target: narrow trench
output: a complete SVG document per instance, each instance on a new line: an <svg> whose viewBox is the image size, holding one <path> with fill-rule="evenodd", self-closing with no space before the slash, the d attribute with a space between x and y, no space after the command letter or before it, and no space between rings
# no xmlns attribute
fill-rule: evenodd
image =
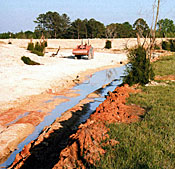
<svg viewBox="0 0 175 169"><path fill-rule="evenodd" d="M37 146L34 147L31 152L31 156L27 159L22 167L22 168L27 169L31 168L34 169L42 168L44 169L53 168L56 163L57 163L59 159L60 153L67 145L69 137L77 131L79 125L85 122L89 117L95 110L98 105L105 100L104 94L107 94L108 88L113 88L117 86L113 85L114 81L111 82L111 83L106 86L106 88L101 88L93 92L99 95L94 101L83 105L81 110L79 110L75 112L73 112L73 117L66 121L61 122L62 128L58 130L55 130L50 136Z"/></svg>
<svg viewBox="0 0 175 169"><path fill-rule="evenodd" d="M56 163L58 162L60 153L67 145L70 134L71 135L75 133L79 124L80 120L81 120L80 116L83 112L87 112L89 108L89 103L84 105L82 110L81 111L77 111L73 113L73 117L67 121L61 122L61 126L62 124L63 128L54 131L54 133L51 133L50 136L37 146L34 147L31 152L31 156L27 159L22 167L22 168L27 169L31 168L34 169L42 168L45 169L53 168Z"/></svg>
<svg viewBox="0 0 175 169"><path fill-rule="evenodd" d="M95 98L93 97L94 101L88 103L83 105L81 110L72 113L72 117L66 121L60 122L63 127L58 130L54 130L54 133L51 133L50 136L32 149L30 157L26 160L22 168L30 168L34 169L43 168L51 168L58 162L60 153L66 146L70 135L76 132L77 129L80 124L85 122L89 117L95 110L98 105L105 100L105 95L107 95L108 91L113 91L116 87L122 83L121 77L124 75L125 66L121 66L113 69L104 70L96 73L88 80L83 83L78 85L73 88L73 90L80 90L80 96L71 100L71 103L68 103L69 109L73 107L77 104L82 100L88 98L86 99L92 99L87 97L90 93L94 93L99 96ZM54 113L49 117L45 118L45 121L42 123L40 128L34 131L39 133L34 133L34 137L27 138L24 143L21 143L21 148L17 149L19 153L25 145L31 141L37 139L36 135L38 136L41 132L44 127L42 126L47 126L53 123L55 119L60 116L64 112L66 111L67 103L64 104L57 107L51 112L57 112L56 118ZM6 162L6 167L10 165L13 161L15 156L16 156L17 152L11 156L11 160L8 162ZM60 96L63 97L65 96ZM58 114L59 111L59 116Z"/></svg>

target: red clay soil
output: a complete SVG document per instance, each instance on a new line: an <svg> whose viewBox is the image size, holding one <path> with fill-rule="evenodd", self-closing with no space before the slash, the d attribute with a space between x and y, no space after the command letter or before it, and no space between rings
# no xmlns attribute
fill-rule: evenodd
<svg viewBox="0 0 175 169"><path fill-rule="evenodd" d="M125 105L126 101L125 99L129 97L129 93L135 93L139 91L131 88L127 85L123 87L117 87L114 92L110 92L105 101L97 107L96 112L88 119L86 123L81 125L78 130L76 134L74 134L70 137L68 145L60 154L60 158L58 162L53 168L85 168L88 166L93 166L96 162L96 161L100 159L100 155L104 155L105 151L101 146L101 142L107 140L109 137L107 133L109 129L105 126L107 124L119 122L130 123L139 119L139 115L143 114L144 110L137 106L133 105L131 106ZM109 140L105 143L114 145L120 142L113 140Z"/></svg>
<svg viewBox="0 0 175 169"><path fill-rule="evenodd" d="M157 76L156 75L155 80L175 80L175 75L166 75L162 76Z"/></svg>
<svg viewBox="0 0 175 169"><path fill-rule="evenodd" d="M109 140L108 129L105 124L116 123L129 123L134 122L139 120L139 115L143 115L144 111L145 110L135 105L126 105L126 100L129 96L130 93L135 93L140 92L134 88L127 86L129 85L124 85L124 86L116 88L113 92L109 92L109 94L104 102L97 107L95 113L91 115L89 119L87 120L85 124L81 124L78 129L76 133L71 135L69 138L68 144L66 148L62 150L59 157L58 162L53 168L89 168L89 166L94 166L97 160L99 160L101 155L105 154L105 150L101 147L106 144L115 145L120 143L115 140ZM10 168L19 168L25 163L26 157L30 156L30 151L29 151L32 144L25 146L21 153L17 154L16 158L14 162ZM50 133L49 132L47 136L48 138Z"/></svg>

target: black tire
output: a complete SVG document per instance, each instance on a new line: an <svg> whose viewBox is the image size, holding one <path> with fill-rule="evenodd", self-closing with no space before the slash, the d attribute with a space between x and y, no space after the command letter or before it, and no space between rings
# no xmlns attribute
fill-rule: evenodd
<svg viewBox="0 0 175 169"><path fill-rule="evenodd" d="M81 55L77 55L74 57L77 57L77 59L81 59Z"/></svg>

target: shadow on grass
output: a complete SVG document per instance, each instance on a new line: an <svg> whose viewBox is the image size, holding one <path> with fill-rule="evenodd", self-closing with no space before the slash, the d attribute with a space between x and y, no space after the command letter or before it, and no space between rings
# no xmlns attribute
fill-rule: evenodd
<svg viewBox="0 0 175 169"><path fill-rule="evenodd" d="M148 106L150 107L143 107L145 111L145 113L141 115L138 116L141 118L142 121L145 117L145 116L149 116L148 112L150 112L152 108L152 106Z"/></svg>

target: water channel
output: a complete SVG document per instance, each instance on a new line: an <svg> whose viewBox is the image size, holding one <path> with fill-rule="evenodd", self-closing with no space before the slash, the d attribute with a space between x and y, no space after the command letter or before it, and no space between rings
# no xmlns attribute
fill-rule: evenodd
<svg viewBox="0 0 175 169"><path fill-rule="evenodd" d="M82 83L77 85L70 90L75 90L79 95L80 96L70 98L63 96L55 96L55 98L62 97L68 98L70 100L69 101L59 104L55 109L51 111L49 115L45 117L44 121L43 121L37 126L36 127L34 132L30 135L22 142L18 145L18 149L14 151L6 161L2 164L0 164L0 168L5 168L9 166L14 160L16 155L17 154L23 149L24 145L26 145L37 138L45 126L47 126L53 123L57 117L60 117L62 113L63 113L76 105L82 100L86 98L90 94L95 92L98 96L99 97L93 98L93 102L88 103L87 107L86 114L82 114L82 115L73 127L76 127L82 123L84 123L95 110L98 105L105 100L105 95L107 95L108 91L113 91L116 87L122 83L122 78L124 75L125 66L120 66L122 67L118 67L110 69L100 71L95 73L85 81ZM106 85L105 87L103 86Z"/></svg>

